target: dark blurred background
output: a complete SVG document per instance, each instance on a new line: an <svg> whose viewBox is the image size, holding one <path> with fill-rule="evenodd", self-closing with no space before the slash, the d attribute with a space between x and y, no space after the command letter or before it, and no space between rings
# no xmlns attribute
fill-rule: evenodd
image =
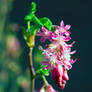
<svg viewBox="0 0 92 92"><path fill-rule="evenodd" d="M91 70L92 60L91 61L92 39L91 37L92 33L92 0L5 0L4 1L13 2L11 4L12 9L10 8L12 10L7 10L9 11L8 13L6 12L8 16L6 16L7 21L4 28L5 33L4 32L3 40L6 36L6 32L9 36L5 39L8 39L11 34L16 35L16 40L17 38L20 44L21 45L17 48L22 50L18 53L16 54L20 54L16 57L20 60L17 60L16 64L17 67L18 65L21 71L17 74L18 71L15 71L9 68L8 68L6 68L9 65L1 63L0 70L0 74L4 76L8 76L7 78L5 77L5 78L7 82L8 83L1 81L3 77L0 77L0 92L29 92L29 90L25 88L30 87L28 87L30 80L27 75L28 75L28 70L27 72L28 64L28 49L22 35L21 28L19 27L24 26L25 26L24 18L25 16L28 12L30 8L30 3L33 1L35 1L37 4L37 11L36 15L39 17L46 17L50 18L54 25L59 25L60 21L63 20L65 24L69 24L71 25L71 29L70 30L72 34L71 33L72 40L76 41L75 45L72 48L77 50L77 52L74 56L73 54L73 58L77 58L77 60L75 64L74 62L72 69L68 72L70 80L68 81L66 86L64 90L62 90L58 89L56 85L54 83L51 77L47 77L48 80L50 84L52 84L54 88L60 92L92 92L92 74ZM40 77L36 81L35 86L36 90L39 90L43 83L43 82ZM36 68L36 60L35 58L37 55L39 60L39 52L38 54L36 49L35 51L36 47L34 50L34 63ZM17 24L14 26L17 31L10 31L8 32L6 31L5 30L15 30L13 29L8 29L10 24L12 25ZM2 50L5 50L4 47L6 48L2 42L1 40L0 52L2 56ZM5 60L9 63L11 62L13 58L16 58L14 55L12 59L9 59ZM17 76L17 80L16 85L15 83L15 76ZM12 53L10 53L9 56L6 55L6 58L12 55ZM4 58L3 56L1 61L4 60L5 56ZM38 59L39 63L42 58L41 56L39 61ZM24 80L24 82L22 83L20 82ZM9 73L5 73L7 72L7 69ZM4 88L6 89L8 90L4 90ZM3 1L4 0L0 0L1 1ZM10 39L12 39L11 36ZM15 85L15 86L11 86L14 85ZM16 87L17 84L18 86ZM7 25L7 29L6 27ZM17 30L16 28L17 26ZM3 68L2 66L3 64Z"/></svg>

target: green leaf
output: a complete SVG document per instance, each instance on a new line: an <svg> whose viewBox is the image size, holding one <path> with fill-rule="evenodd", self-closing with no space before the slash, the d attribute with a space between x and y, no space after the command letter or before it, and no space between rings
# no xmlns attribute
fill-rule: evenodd
<svg viewBox="0 0 92 92"><path fill-rule="evenodd" d="M37 12L36 11L36 3L34 2L31 3L31 8L30 12L33 13Z"/></svg>
<svg viewBox="0 0 92 92"><path fill-rule="evenodd" d="M43 70L41 71L43 75L48 76L49 76L49 70L45 69L41 69Z"/></svg>
<svg viewBox="0 0 92 92"><path fill-rule="evenodd" d="M29 13L29 14L25 16L25 20L28 21L33 21L35 15L31 13Z"/></svg>
<svg viewBox="0 0 92 92"><path fill-rule="evenodd" d="M25 31L23 31L24 32L25 38L27 37L27 35L35 35L37 30L41 29L42 26L46 27L48 30L51 30L52 27L52 23L49 18L45 17L44 18L37 18L37 16L35 15L35 12L36 12L36 5L35 2L32 2L31 7L29 14L26 15L25 19L27 22L28 26L27 26L28 32ZM32 23L33 23L33 24ZM32 25L31 25L32 24Z"/></svg>
<svg viewBox="0 0 92 92"><path fill-rule="evenodd" d="M42 21L43 26L44 26L49 30L51 30L52 24L51 20L49 18L45 17L44 18L40 18L41 23Z"/></svg>
<svg viewBox="0 0 92 92"><path fill-rule="evenodd" d="M42 63L38 69L37 68L36 74L38 75L42 75L49 76L49 69L43 69L47 66L46 65L42 65Z"/></svg>
<svg viewBox="0 0 92 92"><path fill-rule="evenodd" d="M28 31L29 35L35 35L37 30L39 30L39 27L36 25L33 26L32 24L30 27L30 30Z"/></svg>
<svg viewBox="0 0 92 92"><path fill-rule="evenodd" d="M40 64L40 65L37 70L39 71L41 69L45 68L47 66L45 65Z"/></svg>
<svg viewBox="0 0 92 92"><path fill-rule="evenodd" d="M29 21L35 23L37 25L43 26L42 22L34 15L36 14L29 13L25 18L26 21Z"/></svg>

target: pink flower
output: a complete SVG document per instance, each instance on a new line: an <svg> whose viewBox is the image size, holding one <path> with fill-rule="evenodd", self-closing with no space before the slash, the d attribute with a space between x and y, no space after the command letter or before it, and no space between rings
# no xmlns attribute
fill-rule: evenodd
<svg viewBox="0 0 92 92"><path fill-rule="evenodd" d="M60 27L58 25L54 32L48 31L46 28L42 27L42 33L41 31L37 33L38 36L42 36L41 39L42 41L46 41L44 40L48 39L52 42L50 43L52 44L46 45L46 49L43 49L41 46L39 47L42 52L43 52L44 58L45 60L41 63L44 65L48 65L44 68L50 69L52 77L53 77L53 79L58 86L59 88L63 89L65 86L67 80L69 80L68 73L67 75L67 70L71 69L72 68L72 64L77 60L75 59L76 60L71 59L71 55L75 53L76 51L77 50L71 51L71 48L75 42L71 43L72 44L67 44L66 42L71 40L70 33L71 35L70 31L67 30L69 30L71 26L69 25L64 26L64 22L62 21L61 20Z"/></svg>
<svg viewBox="0 0 92 92"><path fill-rule="evenodd" d="M62 20L60 23L60 26L58 30L62 33L63 33L67 36L69 36L71 33L67 30L69 30L71 26L69 25L64 26L64 22Z"/></svg>
<svg viewBox="0 0 92 92"><path fill-rule="evenodd" d="M39 92L57 92L57 91L53 89L53 87L49 84L47 84L47 88L44 84L44 87L43 85Z"/></svg>
<svg viewBox="0 0 92 92"><path fill-rule="evenodd" d="M43 42L47 39L52 40L51 38L52 32L47 30L45 27L42 27L42 33L41 31L37 32L37 36L42 36L40 40L42 42Z"/></svg>
<svg viewBox="0 0 92 92"><path fill-rule="evenodd" d="M60 64L52 64L52 65L48 63L50 62L47 61L42 62L43 65L48 65L46 68L48 69L49 68L51 72L52 77L53 79L60 89L63 89L65 87L67 79L68 80L69 80L68 73L67 75L67 70L64 68L66 67L64 67Z"/></svg>
<svg viewBox="0 0 92 92"><path fill-rule="evenodd" d="M56 28L55 32L53 32L46 29L45 27L42 27L42 31L37 32L37 36L43 36L41 37L41 42L44 42L46 39L49 39L50 41L53 42L53 40L55 40L55 37L58 40L58 35L61 38L62 35L63 40L68 41L71 39L71 37L69 37L71 33L68 30L70 29L71 26L69 25L64 26L64 22L62 20L60 24L60 27L59 26ZM65 34L65 36L63 36ZM66 36L66 37L65 37ZM54 38L54 39L53 39Z"/></svg>
<svg viewBox="0 0 92 92"><path fill-rule="evenodd" d="M71 63L72 65L71 61L71 59L73 63L73 60L71 58L71 54L73 54L77 51L72 51L71 53L71 49L66 47L68 46L64 43L62 45L60 44L55 43L48 45L48 46L45 51L41 46L39 47L41 51L42 49L43 53L44 56L45 60L46 61L50 61L47 63L51 64L54 63L55 64L59 64L64 65L67 70L71 69L72 66ZM75 63L75 60L74 61Z"/></svg>

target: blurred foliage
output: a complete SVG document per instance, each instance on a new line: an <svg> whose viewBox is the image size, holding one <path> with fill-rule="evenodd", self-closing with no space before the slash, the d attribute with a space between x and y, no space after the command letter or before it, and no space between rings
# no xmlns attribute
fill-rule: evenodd
<svg viewBox="0 0 92 92"><path fill-rule="evenodd" d="M34 61L36 61L36 63L39 63L44 60L43 55L41 50L38 50L40 49L36 46L35 48L34 46L34 53L33 58L34 56Z"/></svg>
<svg viewBox="0 0 92 92"><path fill-rule="evenodd" d="M30 92L29 87L30 83L28 82L30 82L30 78L28 72L24 72L22 68L23 68L22 59L23 48L20 43L20 41L18 37L19 31L19 25L16 23L12 23L10 18L9 15L11 11L13 8L13 4L14 0L0 0L0 54L1 52L0 59L0 92ZM24 69L28 71L26 68Z"/></svg>

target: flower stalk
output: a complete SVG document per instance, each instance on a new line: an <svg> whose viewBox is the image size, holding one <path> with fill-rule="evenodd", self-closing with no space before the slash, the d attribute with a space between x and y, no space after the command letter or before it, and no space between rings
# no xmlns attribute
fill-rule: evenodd
<svg viewBox="0 0 92 92"><path fill-rule="evenodd" d="M30 68L31 80L31 92L34 92L34 88L35 80L36 79L32 78L35 74L34 68L33 67L32 56L32 52L33 48L30 48L29 56L30 62Z"/></svg>
<svg viewBox="0 0 92 92"><path fill-rule="evenodd" d="M44 75L41 76L44 82L45 86L46 88L48 83L47 81Z"/></svg>
<svg viewBox="0 0 92 92"><path fill-rule="evenodd" d="M27 22L28 32L30 29L30 21Z"/></svg>

